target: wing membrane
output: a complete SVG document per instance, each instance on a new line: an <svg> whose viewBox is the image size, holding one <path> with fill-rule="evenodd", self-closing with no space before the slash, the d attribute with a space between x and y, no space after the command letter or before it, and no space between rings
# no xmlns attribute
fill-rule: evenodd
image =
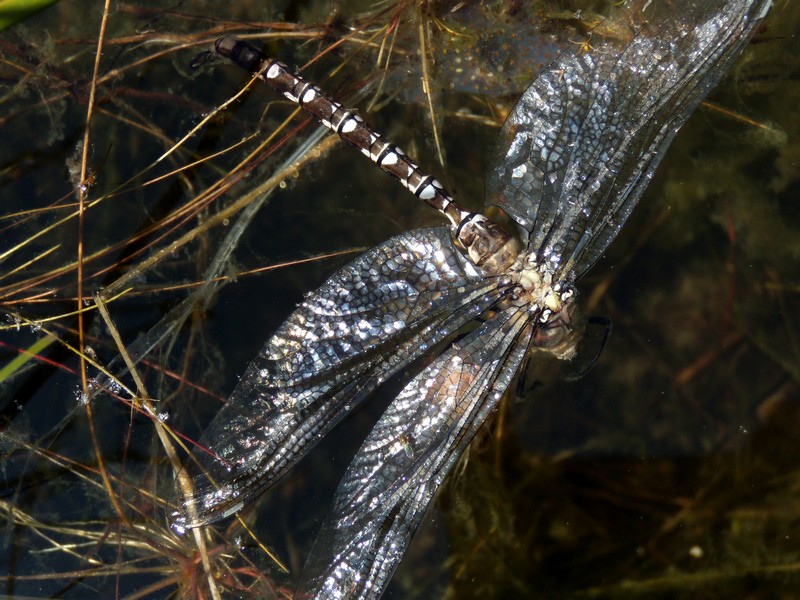
<svg viewBox="0 0 800 600"><path fill-rule="evenodd" d="M230 398L206 430L187 466L195 488L174 518L179 526L196 526L222 518L240 509L243 503L265 490L313 446L321 437L379 383L495 302L499 294L495 280L481 278L453 246L446 228L409 231L370 250L332 276L321 288L308 297L269 340L249 367Z"/></svg>
<svg viewBox="0 0 800 600"><path fill-rule="evenodd" d="M770 0L730 0L725 3L686 1L648 4L650 22L642 25L627 45L610 42L595 49L562 56L527 89L504 125L487 182L488 202L500 205L529 236L527 249L541 261L548 261L557 275L578 279L608 247L633 209L674 136L709 90L719 81L765 15Z"/></svg>
<svg viewBox="0 0 800 600"><path fill-rule="evenodd" d="M338 488L331 512L324 523L305 570L298 597L343 598L376 598L382 593L439 486L491 412L516 372L528 348L533 328L524 308L512 307L499 313L451 347L408 384L383 415L355 457Z"/></svg>

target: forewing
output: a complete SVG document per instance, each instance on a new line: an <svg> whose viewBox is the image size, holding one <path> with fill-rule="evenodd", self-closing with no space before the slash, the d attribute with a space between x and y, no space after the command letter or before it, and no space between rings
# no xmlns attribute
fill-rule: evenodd
<svg viewBox="0 0 800 600"><path fill-rule="evenodd" d="M725 74L767 12L770 0L675 0L669 3L649 2L643 12L646 23L635 26L627 43L614 39L593 48L581 48L556 60L525 92L504 125L487 182L487 202L501 206L529 236L528 251L550 264L557 276L580 277L606 249L632 211L674 136L707 93Z"/></svg>
<svg viewBox="0 0 800 600"><path fill-rule="evenodd" d="M298 598L378 598L401 559L435 492L494 408L516 372L529 346L533 328L524 308L511 307L497 314L447 350L410 382L388 408L354 458L338 488L331 511L323 525L304 572Z"/></svg>
<svg viewBox="0 0 800 600"><path fill-rule="evenodd" d="M186 467L193 480L193 490L181 504L181 509L172 516L178 526L198 526L237 512L243 504L271 485L317 442L323 435L379 383L495 302L499 293L496 280L482 278L453 246L446 228L409 231L370 250L334 274L321 288L309 295L266 344L249 367L226 404L207 428Z"/></svg>

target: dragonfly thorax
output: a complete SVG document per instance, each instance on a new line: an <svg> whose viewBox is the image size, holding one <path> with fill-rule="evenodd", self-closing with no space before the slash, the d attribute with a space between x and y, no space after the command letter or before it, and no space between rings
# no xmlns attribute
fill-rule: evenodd
<svg viewBox="0 0 800 600"><path fill-rule="evenodd" d="M453 236L456 244L473 264L479 268L485 276L505 274L516 260L520 252L520 245L518 240L506 233L504 229L482 214L465 211L458 209L458 221L452 220L457 224L454 229Z"/></svg>
<svg viewBox="0 0 800 600"><path fill-rule="evenodd" d="M545 263L540 263L532 260L528 257L524 262L521 270L516 274L514 283L519 287L517 297L514 303L520 306L527 305L535 312L542 311L542 322L548 321L550 315L561 312L574 299L575 291L573 287L555 279L553 273Z"/></svg>
<svg viewBox="0 0 800 600"><path fill-rule="evenodd" d="M576 292L572 285L556 280L546 264L533 261L529 259L525 261L522 269L513 276L513 280L508 282L512 285L512 291L505 301L512 305L525 307L531 320L537 327L534 342L535 347L553 354L558 358L567 360L574 358L581 333L577 316Z"/></svg>

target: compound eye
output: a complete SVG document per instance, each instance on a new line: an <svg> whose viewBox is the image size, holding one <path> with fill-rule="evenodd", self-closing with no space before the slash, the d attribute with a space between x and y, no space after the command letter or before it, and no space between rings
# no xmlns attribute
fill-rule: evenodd
<svg viewBox="0 0 800 600"><path fill-rule="evenodd" d="M557 345L564 337L569 332L569 328L560 317L552 318L552 313L548 308L541 312L540 325L536 337L537 346L547 348Z"/></svg>
<svg viewBox="0 0 800 600"><path fill-rule="evenodd" d="M563 360L568 360L573 358L576 352L577 342L580 336L580 332L572 327L569 323L565 321L559 316L554 319L541 325L535 335L534 342L536 347L549 352Z"/></svg>

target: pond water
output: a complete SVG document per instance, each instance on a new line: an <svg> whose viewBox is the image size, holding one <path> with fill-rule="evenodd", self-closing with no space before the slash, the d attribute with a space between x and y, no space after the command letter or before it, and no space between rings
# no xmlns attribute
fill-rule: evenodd
<svg viewBox="0 0 800 600"><path fill-rule="evenodd" d="M301 117L284 124L294 108L258 84L219 114L211 113L240 89L248 77L222 61L192 72L190 62L221 34L234 32L296 66L317 59L304 73L344 100L445 182L464 205L481 207L484 172L504 114L554 51L587 40L601 6L574 3L565 8L512 2L484 3L460 13L456 4L339 2L331 18L329 2L239 2L221 15L218 2L113 3L100 64L85 177L79 168L102 6L64 0L0 35L2 95L0 169L0 383L4 593L11 597L208 597L194 537L170 531L166 518L173 474L154 413L188 445L199 436L266 339L306 294L357 253L409 228L437 224L438 217L345 144L320 144L298 169L285 164L316 129ZM594 368L577 382L553 362L535 364L449 481L392 582L387 597L710 597L795 595L799 590L800 488L800 330L796 308L800 291L800 159L798 5L779 0L754 43L680 133L623 233L579 286L584 313L611 317L614 330ZM208 528L207 551L224 597L285 597L291 590L342 473L369 429L403 381L401 376L382 386L372 403L346 421L281 483L242 515L257 538L291 570L287 576L237 521ZM102 304L124 347L134 358L153 348L121 382L143 399L133 405L123 387L95 396L87 410L77 349L83 347L88 383L108 381L100 368L122 373L121 352L91 294L103 291ZM79 240L82 256L83 334L76 319ZM434 62L422 68L418 22L425 23L425 50ZM87 188L82 219L78 214L78 188ZM471 65L477 77L465 77L459 61ZM423 77L429 77L430 101L421 90Z"/></svg>

